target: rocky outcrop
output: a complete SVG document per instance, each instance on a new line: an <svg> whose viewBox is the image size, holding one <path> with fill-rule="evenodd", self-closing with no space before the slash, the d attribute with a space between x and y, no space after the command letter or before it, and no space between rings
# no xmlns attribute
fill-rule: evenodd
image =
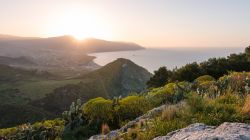
<svg viewBox="0 0 250 140"><path fill-rule="evenodd" d="M213 126L209 126L202 123L198 123L192 124L185 128L174 131L169 133L165 136L160 136L153 139L154 140L250 140L250 124L240 123L234 123L224 122L224 123L217 127ZM133 128L135 126L140 122L143 120L144 121L150 120L163 111L167 106L168 105L163 105L161 106L153 109L149 111L145 114L139 117L134 120L129 122L121 128L117 130L114 130L105 135L98 135L93 136L88 140L104 140L119 139L121 135L125 134L129 128Z"/></svg>
<svg viewBox="0 0 250 140"><path fill-rule="evenodd" d="M132 121L129 122L125 125L119 129L117 130L112 131L105 135L95 135L89 138L89 140L105 140L114 139L118 137L122 134L127 132L126 131L130 128L133 128L136 124L143 120L144 121L148 120L153 118L160 113L165 109L167 105L162 105L162 106L155 108L149 111L145 114L137 118Z"/></svg>
<svg viewBox="0 0 250 140"><path fill-rule="evenodd" d="M250 126L249 124L239 123L230 123L226 122L217 127L212 126L208 126L204 124L200 123L193 124L188 126L188 127L178 130L169 133L165 136L161 136L153 139L156 140L250 140Z"/></svg>

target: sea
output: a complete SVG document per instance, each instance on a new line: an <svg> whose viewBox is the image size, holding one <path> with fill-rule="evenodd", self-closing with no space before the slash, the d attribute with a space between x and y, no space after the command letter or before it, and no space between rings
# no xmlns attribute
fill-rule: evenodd
<svg viewBox="0 0 250 140"><path fill-rule="evenodd" d="M154 47L150 48L147 48L142 50L124 51L112 52L92 53L88 55L93 56L95 56L94 62L102 66L103 66L117 59L118 58L124 58L129 59L138 65L139 65L147 69L151 73L158 69L158 68L162 66L166 66L169 69L178 68L186 64L194 62L201 62L211 58L225 57L233 53L237 53L244 52L244 48L242 47L230 47L226 48L220 47L214 48L216 47L201 47L197 48L193 47L173 48L161 48Z"/></svg>

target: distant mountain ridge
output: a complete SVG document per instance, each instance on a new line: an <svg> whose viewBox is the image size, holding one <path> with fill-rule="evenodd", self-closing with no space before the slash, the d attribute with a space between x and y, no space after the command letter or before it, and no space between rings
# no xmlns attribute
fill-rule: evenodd
<svg viewBox="0 0 250 140"><path fill-rule="evenodd" d="M23 37L11 35L0 34L0 41L5 41L18 40L22 40L33 39L37 39L40 37Z"/></svg>
<svg viewBox="0 0 250 140"><path fill-rule="evenodd" d="M2 46L3 47L12 47L12 48L16 47L27 48L27 47L47 49L75 49L80 50L86 53L98 52L113 51L134 50L143 49L143 47L139 45L134 43L113 41L108 41L99 39L91 38L86 39L82 40L77 40L73 37L68 35L53 37L44 38L32 37L22 37L7 35L0 35L0 50Z"/></svg>

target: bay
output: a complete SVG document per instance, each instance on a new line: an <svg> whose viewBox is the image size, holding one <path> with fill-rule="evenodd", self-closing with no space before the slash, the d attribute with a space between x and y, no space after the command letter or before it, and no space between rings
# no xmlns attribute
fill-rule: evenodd
<svg viewBox="0 0 250 140"><path fill-rule="evenodd" d="M135 63L145 68L149 71L152 72L162 66L166 66L168 69L172 69L176 67L180 67L188 63L197 62L201 62L213 57L225 57L229 55L229 54L243 52L245 48L241 47L235 47L223 48L219 47L217 48L213 47L213 48L209 47L203 48L190 48L184 47L186 48L147 48L142 50L130 51L110 52L94 53L88 54L91 56L95 56L94 62L102 66L115 60L118 58L124 58L129 59Z"/></svg>

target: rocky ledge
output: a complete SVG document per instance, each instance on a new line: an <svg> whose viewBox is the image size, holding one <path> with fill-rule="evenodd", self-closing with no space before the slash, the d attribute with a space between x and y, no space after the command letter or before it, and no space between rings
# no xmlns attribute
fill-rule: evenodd
<svg viewBox="0 0 250 140"><path fill-rule="evenodd" d="M153 139L154 140L250 140L250 126L249 124L239 123L230 123L226 122L217 127L212 126L208 126L204 124L200 123L196 123L188 126L188 127L174 131L169 133L165 136L161 136Z"/></svg>

